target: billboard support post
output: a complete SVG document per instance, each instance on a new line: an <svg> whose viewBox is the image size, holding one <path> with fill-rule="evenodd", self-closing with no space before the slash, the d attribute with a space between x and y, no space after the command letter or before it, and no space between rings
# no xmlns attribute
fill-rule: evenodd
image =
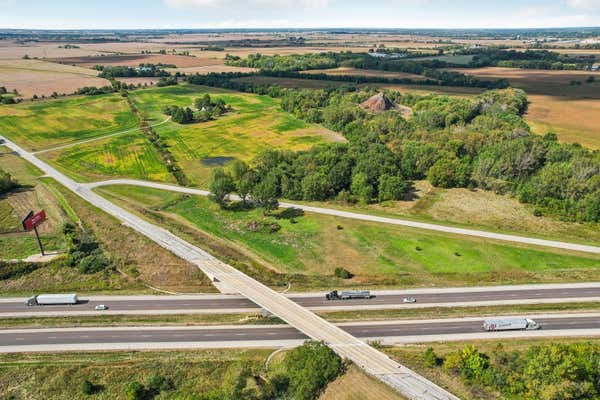
<svg viewBox="0 0 600 400"><path fill-rule="evenodd" d="M35 226L34 229L35 234L41 253L42 256L45 256L44 249L41 241L39 235L37 228L37 226Z"/></svg>

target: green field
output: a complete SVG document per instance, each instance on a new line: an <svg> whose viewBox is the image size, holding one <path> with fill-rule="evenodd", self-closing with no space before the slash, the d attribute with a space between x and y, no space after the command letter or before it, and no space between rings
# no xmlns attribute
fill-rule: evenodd
<svg viewBox="0 0 600 400"><path fill-rule="evenodd" d="M150 189L120 186L101 189L126 204L131 199L130 205L174 215L213 237L225 239L230 245L251 254L268 266L281 273L331 277L336 267L344 267L356 276L346 284L374 284L418 286L437 284L482 284L576 280L582 277L600 278L600 257L516 246L472 238L460 237L402 227L377 224L313 214L289 218L264 217L260 211L223 210L205 198L184 196ZM272 224L280 225L280 230L271 233Z"/></svg>
<svg viewBox="0 0 600 400"><path fill-rule="evenodd" d="M61 150L45 153L40 156L58 167L65 173L80 181L104 179L117 176L147 180L175 182L173 178L169 172L160 156L145 136L141 133L133 132L71 147Z"/></svg>
<svg viewBox="0 0 600 400"><path fill-rule="evenodd" d="M136 91L130 94L131 98L151 124L164 120L163 108L169 105L192 106L195 99L208 92L213 99L221 98L229 105L233 107L233 111L212 121L185 125L169 122L153 129L164 139L187 176L198 186L206 186L211 170L214 166L232 159L250 160L258 153L264 150L275 148L294 150L307 149L316 144L334 140L343 140L340 136L318 125L308 124L280 110L278 100L265 96L226 91L198 86L185 85Z"/></svg>
<svg viewBox="0 0 600 400"><path fill-rule="evenodd" d="M28 102L0 108L0 133L31 150L35 151L80 140L104 135L133 128L138 124L125 99L116 94L95 96L44 101Z"/></svg>

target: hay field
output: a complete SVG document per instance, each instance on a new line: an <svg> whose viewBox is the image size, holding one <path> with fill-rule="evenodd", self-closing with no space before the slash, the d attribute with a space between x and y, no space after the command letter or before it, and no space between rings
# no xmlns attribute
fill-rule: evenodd
<svg viewBox="0 0 600 400"><path fill-rule="evenodd" d="M4 86L10 90L17 89L20 94L25 98L30 98L35 94L39 96L48 96L55 92L60 94L64 93L69 94L84 86L103 86L111 84L108 80L97 77L98 72L89 69L57 64L38 60L22 60L0 60L0 86Z"/></svg>
<svg viewBox="0 0 600 400"><path fill-rule="evenodd" d="M84 181L107 179L115 177L126 177L136 179L158 181L175 182L173 176L169 173L163 160L145 136L137 131L101 140L42 154L41 157L77 180Z"/></svg>
<svg viewBox="0 0 600 400"><path fill-rule="evenodd" d="M66 99L26 102L14 105L0 107L0 130L2 134L31 150L37 151L80 140L117 132L137 127L137 120L131 112L127 103L122 97L116 94L85 97L74 97Z"/></svg>
<svg viewBox="0 0 600 400"><path fill-rule="evenodd" d="M296 150L306 149L320 143L344 140L341 136L318 125L305 123L280 110L278 101L267 96L260 96L189 85L175 87L157 88L132 92L130 96L144 115L152 121L162 121L165 117L161 110L167 105L192 106L194 99L207 92L214 98L220 98L233 107L233 111L212 121L185 125L170 122L155 128L155 131L163 137L185 172L195 184L202 186L207 184L212 168L222 160L240 159L249 160L263 150L274 148Z"/></svg>

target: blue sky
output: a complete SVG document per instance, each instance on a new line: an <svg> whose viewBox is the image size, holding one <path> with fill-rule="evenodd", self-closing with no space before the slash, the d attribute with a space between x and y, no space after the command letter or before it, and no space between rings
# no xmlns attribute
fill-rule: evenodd
<svg viewBox="0 0 600 400"><path fill-rule="evenodd" d="M81 28L226 28L349 27L418 28L486 28L600 26L600 0L429 0L101 0L0 0L0 28L80 29Z"/></svg>

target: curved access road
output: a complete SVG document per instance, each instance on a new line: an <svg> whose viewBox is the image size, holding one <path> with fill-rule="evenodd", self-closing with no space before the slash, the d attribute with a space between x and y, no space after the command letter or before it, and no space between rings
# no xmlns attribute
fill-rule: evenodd
<svg viewBox="0 0 600 400"><path fill-rule="evenodd" d="M596 246L550 240L500 233L428 223L351 212L334 209L283 202L279 206L286 208L297 208L308 212L365 221L403 226L458 235L479 237L488 239L568 250L596 254L600 254L600 247ZM110 185L127 185L138 186L202 196L208 196L210 192L203 190L152 182L128 179L111 180L82 184L90 189Z"/></svg>
<svg viewBox="0 0 600 400"><path fill-rule="evenodd" d="M22 329L0 330L0 352L79 350L170 348L232 347L276 347L297 345L308 339L306 335L292 327L285 325L277 325L265 326L255 325L196 327L184 326L152 327L69 328L49 329ZM363 340L379 340L391 344L422 342L519 337L529 337L600 336L600 314L590 314L535 315L530 316L543 327L539 331L520 331L486 332L482 329L483 318L475 318L349 323L337 325L344 331Z"/></svg>

